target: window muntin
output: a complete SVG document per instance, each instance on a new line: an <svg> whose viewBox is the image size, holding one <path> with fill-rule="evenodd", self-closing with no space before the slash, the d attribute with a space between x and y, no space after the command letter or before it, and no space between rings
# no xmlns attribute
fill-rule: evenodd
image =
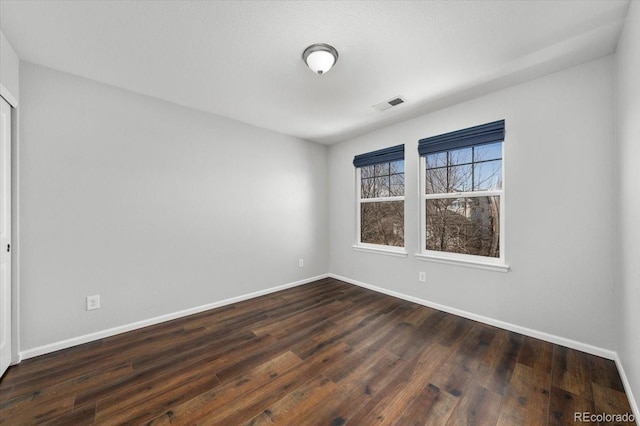
<svg viewBox="0 0 640 426"><path fill-rule="evenodd" d="M504 263L503 244L504 212L503 191L503 156L504 122L500 121L422 140L418 146L421 157L422 239L422 254L440 257L475 260L481 258L487 261Z"/></svg>
<svg viewBox="0 0 640 426"><path fill-rule="evenodd" d="M455 193L502 189L502 159L501 148L502 142L487 145L483 145L430 154L426 155L426 190L428 194L451 192Z"/></svg>
<svg viewBox="0 0 640 426"><path fill-rule="evenodd" d="M404 247L404 203L405 189L404 160L396 160L363 166L357 168L359 194L358 201L358 213L359 217L358 230L358 244L398 247Z"/></svg>
<svg viewBox="0 0 640 426"><path fill-rule="evenodd" d="M394 196L404 196L404 160L388 162L382 164L378 164L361 167L361 198L376 198Z"/></svg>

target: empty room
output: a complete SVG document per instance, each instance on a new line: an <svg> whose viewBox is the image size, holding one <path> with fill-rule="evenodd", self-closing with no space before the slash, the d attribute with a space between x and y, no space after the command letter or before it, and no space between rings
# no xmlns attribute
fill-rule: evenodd
<svg viewBox="0 0 640 426"><path fill-rule="evenodd" d="M0 0L0 425L579 425L638 425L640 391L640 4L639 0L409 1Z"/></svg>

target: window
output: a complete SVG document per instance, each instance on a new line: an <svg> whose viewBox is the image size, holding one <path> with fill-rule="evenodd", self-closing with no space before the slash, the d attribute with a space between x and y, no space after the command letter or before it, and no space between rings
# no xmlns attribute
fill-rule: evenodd
<svg viewBox="0 0 640 426"><path fill-rule="evenodd" d="M404 198L405 194L404 163L404 144L393 147L356 156L353 163L356 168L357 184L357 209L358 213L357 226L358 231L357 242L358 246L383 246L387 248L404 248Z"/></svg>
<svg viewBox="0 0 640 426"><path fill-rule="evenodd" d="M421 140L418 148L421 159L422 254L443 258L494 263L503 263L503 213L504 209L503 160L504 120Z"/></svg>

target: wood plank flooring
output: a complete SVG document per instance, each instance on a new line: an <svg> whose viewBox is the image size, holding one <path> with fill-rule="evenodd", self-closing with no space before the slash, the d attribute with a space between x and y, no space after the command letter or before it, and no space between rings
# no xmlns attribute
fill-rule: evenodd
<svg viewBox="0 0 640 426"><path fill-rule="evenodd" d="M130 424L141 425L381 425L574 425L574 412L621 414L631 412L618 372L612 361L479 323L330 279L324 280L38 357L12 367L0 381L0 424L15 425L45 424L50 425Z"/></svg>

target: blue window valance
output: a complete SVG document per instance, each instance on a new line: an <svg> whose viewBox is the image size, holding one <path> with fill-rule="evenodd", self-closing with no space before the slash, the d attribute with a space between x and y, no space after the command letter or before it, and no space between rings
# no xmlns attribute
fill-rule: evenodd
<svg viewBox="0 0 640 426"><path fill-rule="evenodd" d="M395 146L363 154L357 155L354 158L353 163L355 167L362 167L382 163L401 160L404 160L404 144Z"/></svg>
<svg viewBox="0 0 640 426"><path fill-rule="evenodd" d="M434 153L463 148L471 146L503 141L505 133L505 119L468 128L448 133L419 140L418 149L419 154L422 156Z"/></svg>

